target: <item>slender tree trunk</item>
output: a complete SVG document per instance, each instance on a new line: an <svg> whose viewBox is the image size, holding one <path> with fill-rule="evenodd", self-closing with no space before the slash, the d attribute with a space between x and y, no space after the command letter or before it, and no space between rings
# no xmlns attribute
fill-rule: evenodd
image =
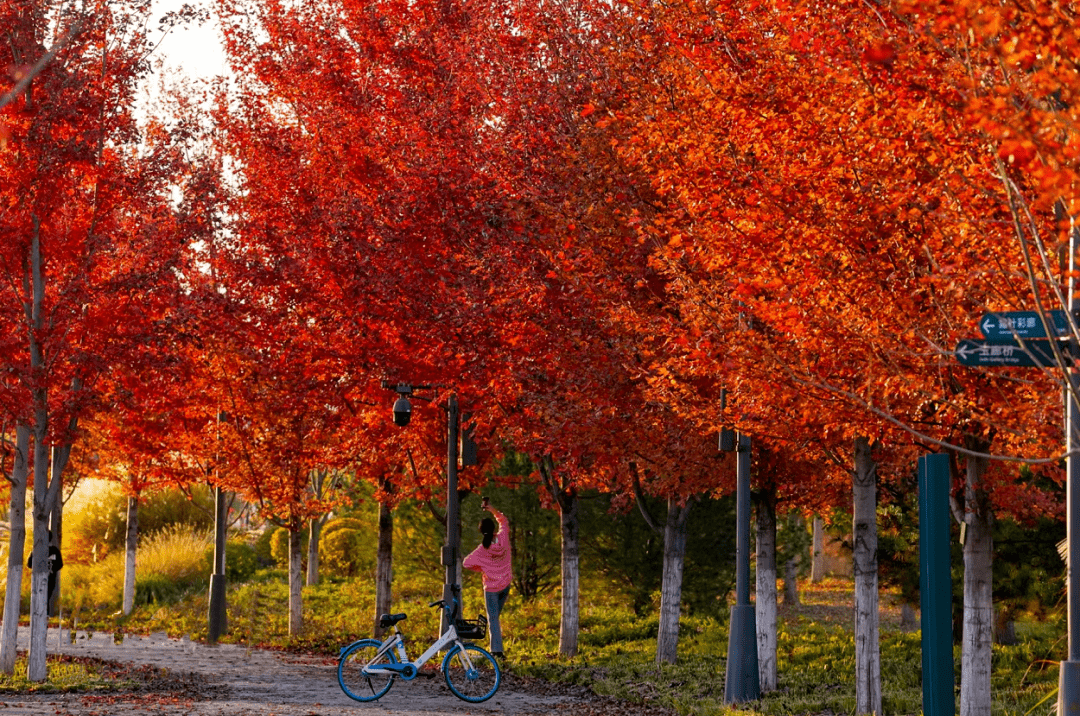
<svg viewBox="0 0 1080 716"><path fill-rule="evenodd" d="M813 522L813 530L811 578L812 583L820 583L825 577L824 531L823 521L819 516L815 516Z"/></svg>
<svg viewBox="0 0 1080 716"><path fill-rule="evenodd" d="M991 695L990 691L993 615L992 592L992 512L982 478L986 465L985 458L969 457L967 461L967 479L965 491L964 588L960 706L960 716L985 716L991 714Z"/></svg>
<svg viewBox="0 0 1080 716"><path fill-rule="evenodd" d="M800 547L799 550L793 552L791 557L785 562L784 591L784 605L800 605L800 598L798 584L798 573L802 563L803 555L802 546L802 536L805 532L805 521L801 514L796 513L790 517L791 523L799 532L800 537L797 543Z"/></svg>
<svg viewBox="0 0 1080 716"><path fill-rule="evenodd" d="M30 612L30 637L28 655L27 679L32 682L41 682L47 679L47 664L46 659L48 618L47 611L47 587L49 567L48 553L49 547L47 494L49 482L49 448L45 442L47 434L47 412L43 398L37 413L34 431L34 446L33 535Z"/></svg>
<svg viewBox="0 0 1080 716"><path fill-rule="evenodd" d="M758 493L756 517L756 583L755 616L757 639L759 682L761 693L773 691L777 688L778 675L777 670L777 580L776 557L776 489L770 486L761 488Z"/></svg>
<svg viewBox="0 0 1080 716"><path fill-rule="evenodd" d="M393 527L393 514L387 502L381 502L379 506L379 528L376 573L375 626L375 635L381 638L385 631L379 624L380 614L391 613L392 599L391 591L392 583Z"/></svg>
<svg viewBox="0 0 1080 716"><path fill-rule="evenodd" d="M123 596L123 614L128 615L133 611L135 592L138 530L138 496L129 496L127 504L127 525L125 543L125 574Z"/></svg>
<svg viewBox="0 0 1080 716"><path fill-rule="evenodd" d="M559 499L562 541L561 570L562 589L561 594L561 614L559 648L561 655L568 657L576 656L579 628L579 532L578 503L575 495L569 492L564 492Z"/></svg>
<svg viewBox="0 0 1080 716"><path fill-rule="evenodd" d="M797 606L801 604L797 580L801 560L798 555L787 560L785 567L784 588L784 604Z"/></svg>
<svg viewBox="0 0 1080 716"><path fill-rule="evenodd" d="M656 663L675 663L677 656L683 575L686 547L688 517L692 502L680 507L676 498L668 497L667 518L664 531L664 549L660 612Z"/></svg>
<svg viewBox="0 0 1080 716"><path fill-rule="evenodd" d="M289 531L289 622L289 636L296 636L301 633L303 626L302 599L303 571L302 566L303 554L300 530L292 527Z"/></svg>
<svg viewBox="0 0 1080 716"><path fill-rule="evenodd" d="M869 439L860 437L855 440L855 469L853 478L853 563L855 586L855 624L856 714L881 714L881 694L877 555L876 492L876 465L872 459Z"/></svg>
<svg viewBox="0 0 1080 716"><path fill-rule="evenodd" d="M17 644L17 630L21 608L21 595L26 536L25 517L25 507L28 472L29 428L20 424L16 428L16 444L11 476L9 519L9 546L2 630L0 637L0 672L9 675L14 674Z"/></svg>
<svg viewBox="0 0 1080 716"><path fill-rule="evenodd" d="M309 519L309 536L307 554L307 562L306 583L309 587L319 584L319 573L320 569L319 560L319 543L323 521L323 517Z"/></svg>
<svg viewBox="0 0 1080 716"><path fill-rule="evenodd" d="M48 402L46 388L38 386L32 390L34 410L33 431L33 468L34 482L32 515L33 533L31 588L30 631L27 678L34 683L47 679L46 651L47 619L48 529L49 451L46 439L48 432ZM24 268L24 291L33 297L26 309L31 369L35 371L43 370L45 366L43 352L37 336L43 327L43 302L45 286L45 274L40 248L40 222L35 214L30 254Z"/></svg>
<svg viewBox="0 0 1080 716"><path fill-rule="evenodd" d="M56 546L58 550L62 548L63 532L63 501L58 494L53 503L50 519L50 530L52 537L51 544ZM54 575L55 587L52 597L48 605L48 615L53 616L59 615L59 607L62 588L61 582L62 570L56 570ZM60 448L54 448L53 455L53 461L54 471L62 459L66 464L66 458L60 458Z"/></svg>

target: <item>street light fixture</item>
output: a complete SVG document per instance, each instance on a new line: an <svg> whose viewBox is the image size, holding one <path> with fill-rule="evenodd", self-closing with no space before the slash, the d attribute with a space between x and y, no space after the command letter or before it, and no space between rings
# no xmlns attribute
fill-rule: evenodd
<svg viewBox="0 0 1080 716"><path fill-rule="evenodd" d="M458 582L458 557L460 537L460 510L458 490L458 464L460 424L459 410L456 395L451 391L447 398L447 481L446 540L442 551L441 562L445 569L443 598L447 603L456 598L459 591ZM381 387L393 390L399 394L393 406L394 423L402 427L409 425L411 417L411 404L408 398L415 389L431 389L437 387L430 385L395 384L384 380ZM449 626L445 610L442 617L441 632L445 631ZM459 614L463 613L463 605L459 603Z"/></svg>

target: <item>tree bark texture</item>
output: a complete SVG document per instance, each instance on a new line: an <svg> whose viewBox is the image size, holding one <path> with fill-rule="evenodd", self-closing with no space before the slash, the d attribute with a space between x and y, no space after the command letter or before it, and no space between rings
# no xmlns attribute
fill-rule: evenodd
<svg viewBox="0 0 1080 716"><path fill-rule="evenodd" d="M311 518L309 524L309 537L307 551L307 562L306 583L309 587L319 584L319 573L320 569L319 560L319 541L323 524L323 517Z"/></svg>
<svg viewBox="0 0 1080 716"><path fill-rule="evenodd" d="M803 559L803 540L805 533L805 521L801 514L796 513L790 516L790 523L796 530L798 550L794 551L792 555L785 563L784 590L784 605L801 605L798 583L798 575Z"/></svg>
<svg viewBox="0 0 1080 716"><path fill-rule="evenodd" d="M289 534L289 635L296 636L301 633L303 626L302 597L303 557L301 534L299 529L290 529Z"/></svg>
<svg viewBox="0 0 1080 716"><path fill-rule="evenodd" d="M46 443L48 419L43 395L37 411L34 433L34 481L32 517L33 521L33 534L30 611L30 636L28 654L27 679L33 682L44 682L47 677L47 664L46 660L48 619L47 608L48 559L49 545L48 523L51 508L48 504L50 450Z"/></svg>
<svg viewBox="0 0 1080 716"><path fill-rule="evenodd" d="M990 679L994 616L992 598L992 512L987 493L981 481L986 467L986 458L968 457L965 492L965 537L963 546L964 566L964 609L963 618L960 705L960 716L988 716L991 712Z"/></svg>
<svg viewBox="0 0 1080 716"><path fill-rule="evenodd" d="M6 584L2 629L0 636L0 673L13 675L16 660L17 630L20 614L26 531L25 520L25 503L28 480L29 427L20 424L16 428L16 443L10 482L9 539Z"/></svg>
<svg viewBox="0 0 1080 716"><path fill-rule="evenodd" d="M580 551L578 506L577 495L572 483L556 475L554 461L549 454L540 459L540 474L546 488L559 507L561 527L561 611L559 649L561 655L569 657L576 655L579 629L579 598L580 586L579 557Z"/></svg>
<svg viewBox="0 0 1080 716"><path fill-rule="evenodd" d="M855 468L853 478L853 565L855 585L855 626L856 714L881 714L881 695L877 556L876 489L877 474L868 438L859 437L855 440L854 451Z"/></svg>
<svg viewBox="0 0 1080 716"><path fill-rule="evenodd" d="M797 580L801 559L797 556L787 560L785 566L784 589L784 605L797 605L801 604Z"/></svg>
<svg viewBox="0 0 1080 716"><path fill-rule="evenodd" d="M578 505L576 495L564 493L559 499L562 537L561 574L562 587L561 596L561 615L559 649L562 656L571 657L576 655L579 629L579 593L580 589L579 556L580 551Z"/></svg>
<svg viewBox="0 0 1080 716"><path fill-rule="evenodd" d="M127 502L127 525L125 543L125 571L122 614L128 615L132 612L134 605L136 574L137 542L138 538L138 498L130 495Z"/></svg>
<svg viewBox="0 0 1080 716"><path fill-rule="evenodd" d="M660 613L656 659L656 663L676 663L681 607L681 594L686 546L688 517L692 503L680 506L676 498L669 496L667 504L667 518L664 530L664 548Z"/></svg>
<svg viewBox="0 0 1080 716"><path fill-rule="evenodd" d="M757 494L756 527L756 581L755 616L757 637L758 665L760 690L764 693L776 690L778 678L777 665L777 584L776 551L776 503L777 499L775 487L761 487Z"/></svg>
<svg viewBox="0 0 1080 716"><path fill-rule="evenodd" d="M46 648L47 626L47 606L45 602L47 587L48 551L48 526L49 450L46 441L48 430L48 403L45 388L39 386L31 390L34 408L32 431L33 439L33 464L34 484L32 518L33 530L30 625L27 678L34 683L47 679ZM40 247L40 225L38 218L33 216L34 228L28 265L29 274L24 275L24 288L32 297L27 316L30 331L29 342L31 368L36 371L44 370L43 349L36 337L43 327L42 309L45 286L45 276Z"/></svg>
<svg viewBox="0 0 1080 716"><path fill-rule="evenodd" d="M385 631L379 624L379 619L382 614L391 612L392 600L391 595L392 575L393 537L393 514L388 503L380 502L378 527L379 525L376 575L375 632L377 637L381 638Z"/></svg>
<svg viewBox="0 0 1080 716"><path fill-rule="evenodd" d="M811 578L812 583L820 583L825 577L824 531L823 521L820 516L815 516L813 522L812 553Z"/></svg>

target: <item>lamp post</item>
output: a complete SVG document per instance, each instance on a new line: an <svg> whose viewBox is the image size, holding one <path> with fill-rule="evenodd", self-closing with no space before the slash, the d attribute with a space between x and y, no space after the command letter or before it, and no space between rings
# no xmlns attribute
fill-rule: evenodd
<svg viewBox="0 0 1080 716"><path fill-rule="evenodd" d="M456 394L451 392L447 399L447 461L446 465L447 481L446 540L441 553L441 562L445 570L443 594L442 598L448 603L456 597L459 601L459 614L463 613L463 607L460 603L460 592L457 577L457 567L460 538L459 528L460 510L458 491L458 467L460 416ZM398 393L393 409L394 422L403 428L411 421L411 406L409 399L414 390L433 389L432 385L395 384L383 381L382 386ZM445 610L441 619L441 632L445 632L449 625Z"/></svg>
<svg viewBox="0 0 1080 716"><path fill-rule="evenodd" d="M227 519L225 494L219 483L215 482L214 491L215 537L213 559L213 568L210 580L208 608L208 640L212 645L218 642L220 636L228 632L226 592L226 537ZM218 450L220 453L220 423L227 419L226 413L220 411L217 416L217 430ZM218 468L218 455L215 455L215 475Z"/></svg>
<svg viewBox="0 0 1080 716"><path fill-rule="evenodd" d="M749 569L750 565L750 518L751 506L750 491L751 437L740 433L737 438L737 523L736 604L731 607L724 699L725 703L740 703L758 699L760 695L755 609L750 600Z"/></svg>

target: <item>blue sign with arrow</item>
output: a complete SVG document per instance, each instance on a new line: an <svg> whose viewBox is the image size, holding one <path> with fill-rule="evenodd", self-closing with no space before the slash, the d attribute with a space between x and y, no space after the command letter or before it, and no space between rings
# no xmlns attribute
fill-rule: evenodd
<svg viewBox="0 0 1080 716"><path fill-rule="evenodd" d="M1045 338L1066 336L1071 333L1065 310L1057 309L1045 312L1047 324L1045 324L1037 311L987 312L980 321L979 327L984 337L991 340L1006 340L1012 343L1015 338Z"/></svg>
<svg viewBox="0 0 1080 716"><path fill-rule="evenodd" d="M965 339L958 343L954 353L956 358L962 365L973 366L1004 366L1047 367L1057 365L1051 341L1047 340L1025 340L1022 345L1017 341L1006 342L975 339ZM1059 346L1067 363L1071 357L1067 343L1059 341Z"/></svg>

